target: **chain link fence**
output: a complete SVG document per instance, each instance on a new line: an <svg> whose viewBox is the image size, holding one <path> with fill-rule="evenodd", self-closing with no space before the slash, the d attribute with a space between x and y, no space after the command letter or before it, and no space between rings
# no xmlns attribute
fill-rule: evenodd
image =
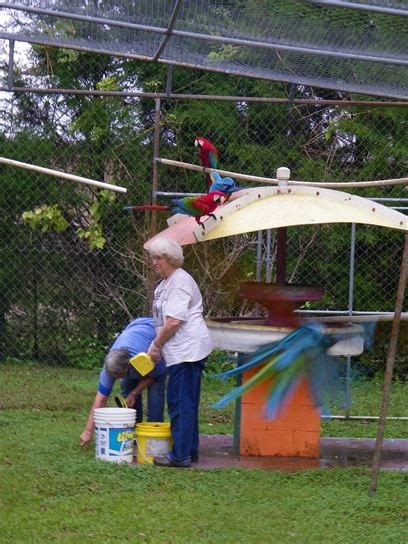
<svg viewBox="0 0 408 544"><path fill-rule="evenodd" d="M28 92L20 90L2 95L1 155L9 158L124 186L129 190L125 196L7 166L1 166L0 269L0 347L2 359L24 359L85 367L98 366L113 337L132 317L149 313L149 263L142 246L150 232L150 213L128 213L123 205L151 203L154 156L155 120L160 157L199 164L193 139L198 136L208 137L220 151L220 169L274 178L278 167L289 166L292 179L311 181L354 181L404 177L407 170L408 109L374 105L276 103L238 99L183 99L125 95L101 96L63 92ZM403 246L403 233L380 228L357 225L355 241L355 265L350 292L351 226L342 224L288 228L287 277L289 283L324 287L322 302L305 305L305 309L326 311L393 312ZM186 267L194 275L203 293L206 315L213 317L250 315L254 307L238 295L239 282L256 278L257 264L264 279L275 281L277 234L272 231L269 239L263 234L261 261L257 263L257 233L186 247ZM157 168L159 192L205 192L204 174L161 165ZM372 352L365 353L359 362L373 374L384 371L390 324L378 325ZM356 194L377 199L390 206L405 208L408 195L403 185L352 191ZM407 329L404 321L395 369L399 378L407 377ZM165 228L168 213L158 217L158 229ZM169 198L160 195L158 203L169 204Z"/></svg>

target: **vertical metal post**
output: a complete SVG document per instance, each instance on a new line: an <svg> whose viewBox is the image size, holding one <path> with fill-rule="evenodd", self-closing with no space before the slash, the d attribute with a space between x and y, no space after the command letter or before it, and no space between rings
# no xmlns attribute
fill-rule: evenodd
<svg viewBox="0 0 408 544"><path fill-rule="evenodd" d="M262 254L262 245L263 231L258 231L257 236L257 245L256 266L256 281L260 281L261 279Z"/></svg>
<svg viewBox="0 0 408 544"><path fill-rule="evenodd" d="M356 224L352 222L351 227L351 235L350 254L349 277L348 309L348 314L351 315L353 314L354 293L354 284L355 262L355 248L356 228ZM351 356L347 356L347 361L345 383L345 391L346 397L345 402L346 404L345 409L345 417L350 418L351 395Z"/></svg>
<svg viewBox="0 0 408 544"><path fill-rule="evenodd" d="M266 282L269 283L271 282L272 263L271 260L271 229L267 229L266 234L266 254L265 259L266 273L265 278L266 276Z"/></svg>
<svg viewBox="0 0 408 544"><path fill-rule="evenodd" d="M7 88L11 91L14 85L14 53L15 41L13 40L9 40L9 56L8 73Z"/></svg>
<svg viewBox="0 0 408 544"><path fill-rule="evenodd" d="M395 358L403 303L407 278L408 266L408 234L406 234L398 287L391 333L383 388L383 393L380 414L378 422L375 449L374 451L371 478L368 494L371 496L375 493L377 486L379 467L381 459L382 449L385 427L386 418L392 381L393 369Z"/></svg>
<svg viewBox="0 0 408 544"><path fill-rule="evenodd" d="M159 178L158 165L156 160L159 156L160 140L160 114L161 102L160 98L156 98L155 101L154 127L153 146L152 184L152 191L151 196L152 204L157 204L157 194L159 182ZM152 306L155 280L154 273L150 265L148 266L147 279L147 298L150 310ZM152 210L150 217L150 237L153 237L157 232L157 210Z"/></svg>
<svg viewBox="0 0 408 544"><path fill-rule="evenodd" d="M281 227L277 229L277 268L276 283L279 285L286 285L286 280L287 236L287 227ZM280 192L287 192L288 188L288 181L290 178L290 169L285 167L281 167L277 169L276 176L278 180L278 187Z"/></svg>
<svg viewBox="0 0 408 544"><path fill-rule="evenodd" d="M263 231L258 231L257 236L257 245L256 268L256 281L261 281L262 261L262 249L263 235ZM256 303L255 308L255 317L259 318L260 312L260 308L258 303Z"/></svg>
<svg viewBox="0 0 408 544"><path fill-rule="evenodd" d="M167 68L167 72L166 91L166 96L170 96L172 92L172 86L173 70L174 66L171 64L169 64Z"/></svg>
<svg viewBox="0 0 408 544"><path fill-rule="evenodd" d="M154 128L153 151L153 159L152 182L152 203L153 205L157 204L157 195L159 180L158 164L157 164L156 160L159 156L160 140L160 116L161 102L160 98L156 98L155 101ZM151 217L150 236L154 236L157 232L157 211L152 211Z"/></svg>

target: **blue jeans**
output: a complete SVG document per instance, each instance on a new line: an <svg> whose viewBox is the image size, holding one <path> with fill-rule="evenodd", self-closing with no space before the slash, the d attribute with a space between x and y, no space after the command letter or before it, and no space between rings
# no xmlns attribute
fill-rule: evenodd
<svg viewBox="0 0 408 544"><path fill-rule="evenodd" d="M199 432L198 417L200 397L201 376L207 357L202 360L195 362L189 362L173 365L168 368L169 378L167 393L168 412L171 424L171 431L173 439L173 447L168 456L170 460L179 463L190 464L192 455L198 454L199 440Z"/></svg>
<svg viewBox="0 0 408 544"><path fill-rule="evenodd" d="M164 409L165 387L166 374L156 379L147 389L147 402L148 416L147 421L152 422L163 422L164 418ZM128 378L125 378L120 381L120 387L122 395L125 397L136 387L140 380ZM139 394L132 408L136 410L136 423L139 423L143 421L143 411L142 394Z"/></svg>

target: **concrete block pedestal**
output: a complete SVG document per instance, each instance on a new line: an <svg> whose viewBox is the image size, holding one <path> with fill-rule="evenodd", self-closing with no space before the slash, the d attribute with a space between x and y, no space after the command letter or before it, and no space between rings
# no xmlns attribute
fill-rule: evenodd
<svg viewBox="0 0 408 544"><path fill-rule="evenodd" d="M273 456L318 458L320 454L320 410L315 407L311 393L308 379L303 379L299 384L289 400L284 406L276 419L269 421L265 416L265 405L271 381L267 380L253 388L242 396L241 407L239 451L240 455L249 456ZM259 368L243 373L244 384Z"/></svg>

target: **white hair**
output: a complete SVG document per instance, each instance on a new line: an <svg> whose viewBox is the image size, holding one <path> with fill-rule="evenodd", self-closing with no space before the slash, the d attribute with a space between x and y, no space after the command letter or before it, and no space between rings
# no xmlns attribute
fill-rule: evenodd
<svg viewBox="0 0 408 544"><path fill-rule="evenodd" d="M107 373L111 376L116 378L128 370L129 366L129 362L130 356L129 352L124 348L118 348L120 349L110 351L105 358L105 369Z"/></svg>
<svg viewBox="0 0 408 544"><path fill-rule="evenodd" d="M173 240L163 237L157 237L148 249L149 255L152 257L158 256L165 257L168 262L173 266L177 268L182 266L184 261L183 250L179 244Z"/></svg>

